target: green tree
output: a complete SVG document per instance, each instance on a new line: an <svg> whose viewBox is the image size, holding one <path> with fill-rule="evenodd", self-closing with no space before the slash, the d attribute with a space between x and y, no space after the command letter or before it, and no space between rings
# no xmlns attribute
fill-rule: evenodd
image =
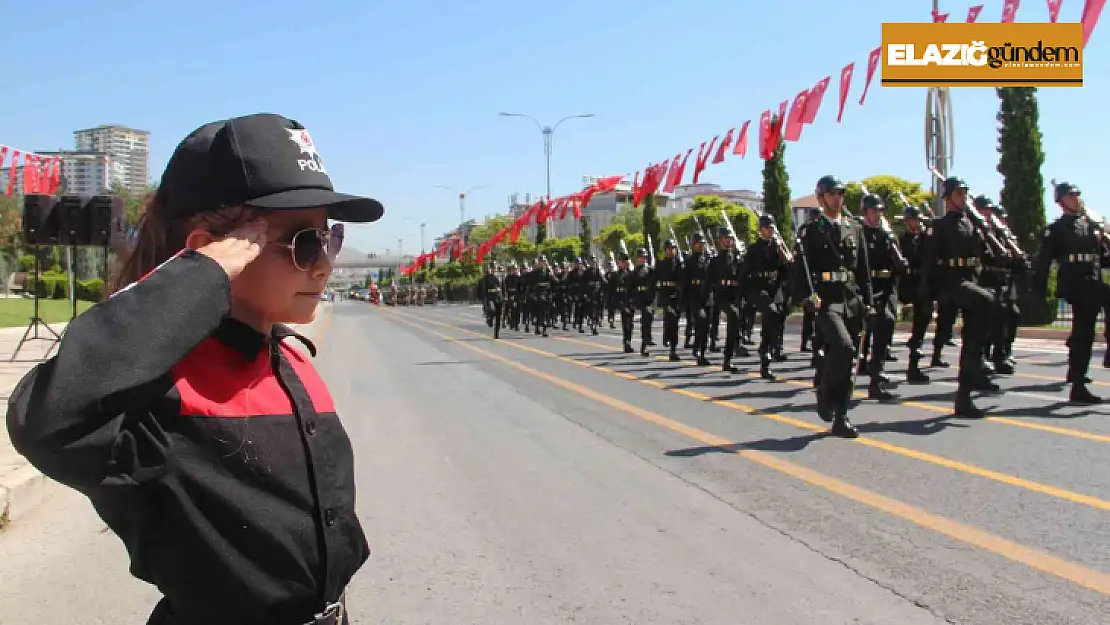
<svg viewBox="0 0 1110 625"><path fill-rule="evenodd" d="M734 203L728 202L717 196L702 195L694 198L688 211L676 215L673 222L676 236L683 242L698 231L699 222L706 237L713 243L716 239L716 230L725 225L722 215L724 211L740 239L749 244L753 243L758 235L758 217L751 209Z"/></svg>
<svg viewBox="0 0 1110 625"><path fill-rule="evenodd" d="M499 231L510 226L513 220L511 216L498 215L489 217L482 223L475 226L470 232L468 242L471 244L478 245L490 239Z"/></svg>
<svg viewBox="0 0 1110 625"><path fill-rule="evenodd" d="M535 244L538 245L542 244L546 238L546 222L537 222L536 225L536 229Z"/></svg>
<svg viewBox="0 0 1110 625"><path fill-rule="evenodd" d="M620 253L620 243L623 239L626 243L630 235L629 229L624 223L614 222L602 228L595 240L606 254L610 252L616 253Z"/></svg>
<svg viewBox="0 0 1110 625"><path fill-rule="evenodd" d="M780 232L793 233L792 219L791 196L789 185L789 177L785 167L784 157L785 151L785 141L780 141L778 146L772 158L765 161L763 172L763 200L765 213L774 217Z"/></svg>
<svg viewBox="0 0 1110 625"><path fill-rule="evenodd" d="M660 237L661 227L661 223L657 211L657 198L655 194L650 194L643 200L642 222L643 220L643 230L645 241L650 237L655 254L658 256L661 250L661 241Z"/></svg>
<svg viewBox="0 0 1110 625"><path fill-rule="evenodd" d="M643 232L644 225L643 216L643 211L635 207L630 203L622 203L618 208L617 213L612 222L613 223L620 223L626 226L629 233L636 233Z"/></svg>
<svg viewBox="0 0 1110 625"><path fill-rule="evenodd" d="M570 261L577 257L581 251L581 243L578 237L566 237L562 238L546 239L544 242L537 246L539 253L547 255L549 261Z"/></svg>
<svg viewBox="0 0 1110 625"><path fill-rule="evenodd" d="M510 243L505 246L505 253L512 259L520 263L530 263L538 254L536 245L528 241L524 238L519 238L516 243Z"/></svg>
<svg viewBox="0 0 1110 625"><path fill-rule="evenodd" d="M923 187L921 183L910 181L893 175L877 175L863 179L862 184L867 187L869 192L880 196L887 209L888 220L893 224L900 223L905 206L901 197L905 196L912 205L919 206L931 199L931 193ZM846 185L845 201L844 207L854 215L859 214L862 197L862 190L859 182L851 182Z"/></svg>
<svg viewBox="0 0 1110 625"><path fill-rule="evenodd" d="M1000 103L998 115L998 150L1000 157L997 169L1004 179L1000 202L1007 210L1009 224L1024 250L1031 254L1035 253L1046 225L1044 198L1044 181L1041 171L1044 160L1042 145L1042 134L1039 128L1039 109L1035 87L1031 87L996 88Z"/></svg>
<svg viewBox="0 0 1110 625"><path fill-rule="evenodd" d="M582 252L588 255L591 249L592 231L589 216L583 215L580 218L580 241Z"/></svg>
<svg viewBox="0 0 1110 625"><path fill-rule="evenodd" d="M23 247L22 224L22 198L18 196L8 196L0 194L0 251L14 257Z"/></svg>

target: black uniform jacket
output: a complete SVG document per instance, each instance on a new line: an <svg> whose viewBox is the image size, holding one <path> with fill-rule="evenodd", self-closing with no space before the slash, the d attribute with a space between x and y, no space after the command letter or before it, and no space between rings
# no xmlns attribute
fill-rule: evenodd
<svg viewBox="0 0 1110 625"><path fill-rule="evenodd" d="M309 341L278 325L268 337L230 318L230 281L218 264L200 253L186 250L137 282L79 316L69 326L56 356L31 370L12 393L6 422L15 448L46 475L87 495L104 521L126 543L133 575L159 587L170 605L173 624L302 624L338 597L370 553L356 513L352 447L324 383L306 356L283 341L292 336L316 352Z"/></svg>

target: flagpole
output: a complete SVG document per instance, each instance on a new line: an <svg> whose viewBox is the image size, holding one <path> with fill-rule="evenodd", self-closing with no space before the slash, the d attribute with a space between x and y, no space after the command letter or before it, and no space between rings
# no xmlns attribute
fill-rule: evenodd
<svg viewBox="0 0 1110 625"><path fill-rule="evenodd" d="M458 203L460 218L458 231L460 239L465 246L466 238L464 231L465 219L465 201L467 194L474 191L488 188L488 185L480 185L470 188L465 191L460 191L455 187L447 185L433 185L433 188L438 188L452 191L458 195Z"/></svg>

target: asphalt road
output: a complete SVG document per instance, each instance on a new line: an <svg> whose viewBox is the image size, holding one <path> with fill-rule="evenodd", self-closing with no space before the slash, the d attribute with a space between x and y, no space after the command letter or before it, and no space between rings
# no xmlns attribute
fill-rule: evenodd
<svg viewBox="0 0 1110 625"><path fill-rule="evenodd" d="M753 357L741 375L667 361L660 347L653 356L623 355L616 332L605 329L600 337L557 331L544 338L507 331L495 342L475 307L381 308L342 301L318 327L318 366L330 385L356 449L360 511L374 554L348 590L355 623L633 623L810 624L869 623L1110 624L1110 407L1069 407L1062 384L1064 351L1060 342L1021 340L1018 375L998 378L1006 393L979 399L991 417L974 422L950 417L955 370L933 370L935 384L900 388L901 402L881 405L863 399L851 414L863 435L855 441L828 438L814 413L803 353L777 365L780 382L758 380ZM0 623L142 623L158 594L127 576L126 554L79 496L65 490L0 535ZM1110 396L1110 372L1095 367L1093 390Z"/></svg>

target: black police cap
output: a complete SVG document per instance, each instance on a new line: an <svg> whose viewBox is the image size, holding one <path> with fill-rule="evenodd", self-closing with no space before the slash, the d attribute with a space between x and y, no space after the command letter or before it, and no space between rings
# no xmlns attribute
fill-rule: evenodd
<svg viewBox="0 0 1110 625"><path fill-rule="evenodd" d="M885 211L885 206L880 196L873 194L868 194L862 197L862 206L866 209L875 209L881 211Z"/></svg>
<svg viewBox="0 0 1110 625"><path fill-rule="evenodd" d="M672 239L668 239L664 240L663 245L664 249L676 248L677 247L676 242Z"/></svg>
<svg viewBox="0 0 1110 625"><path fill-rule="evenodd" d="M822 194L838 190L845 191L845 185L838 177L828 174L819 178L815 186L815 191L817 195L822 195Z"/></svg>
<svg viewBox="0 0 1110 625"><path fill-rule="evenodd" d="M922 216L920 211L917 207L911 206L907 206L904 211L903 216L904 219L918 219Z"/></svg>
<svg viewBox="0 0 1110 625"><path fill-rule="evenodd" d="M774 227L776 224L774 216L765 214L759 217L759 228L768 227Z"/></svg>
<svg viewBox="0 0 1110 625"><path fill-rule="evenodd" d="M718 238L731 238L732 234L730 229L726 227L722 227L718 229L717 234Z"/></svg>
<svg viewBox="0 0 1110 625"><path fill-rule="evenodd" d="M214 211L230 206L245 205L271 211L325 207L329 218L339 221L362 223L378 221L384 213L384 206L377 200L335 192L318 150L306 128L296 121L274 114L255 114L205 124L191 133L176 147L161 178L158 193L166 212L165 218L174 219Z"/></svg>
<svg viewBox="0 0 1110 625"><path fill-rule="evenodd" d="M1054 194L1055 201L1058 203L1067 195L1073 193L1080 195L1081 193L1079 188L1075 185L1068 182L1062 182L1055 185Z"/></svg>
<svg viewBox="0 0 1110 625"><path fill-rule="evenodd" d="M966 191L970 188L963 179L955 176L952 176L945 179L943 183L943 197L947 197L957 190L962 190Z"/></svg>

